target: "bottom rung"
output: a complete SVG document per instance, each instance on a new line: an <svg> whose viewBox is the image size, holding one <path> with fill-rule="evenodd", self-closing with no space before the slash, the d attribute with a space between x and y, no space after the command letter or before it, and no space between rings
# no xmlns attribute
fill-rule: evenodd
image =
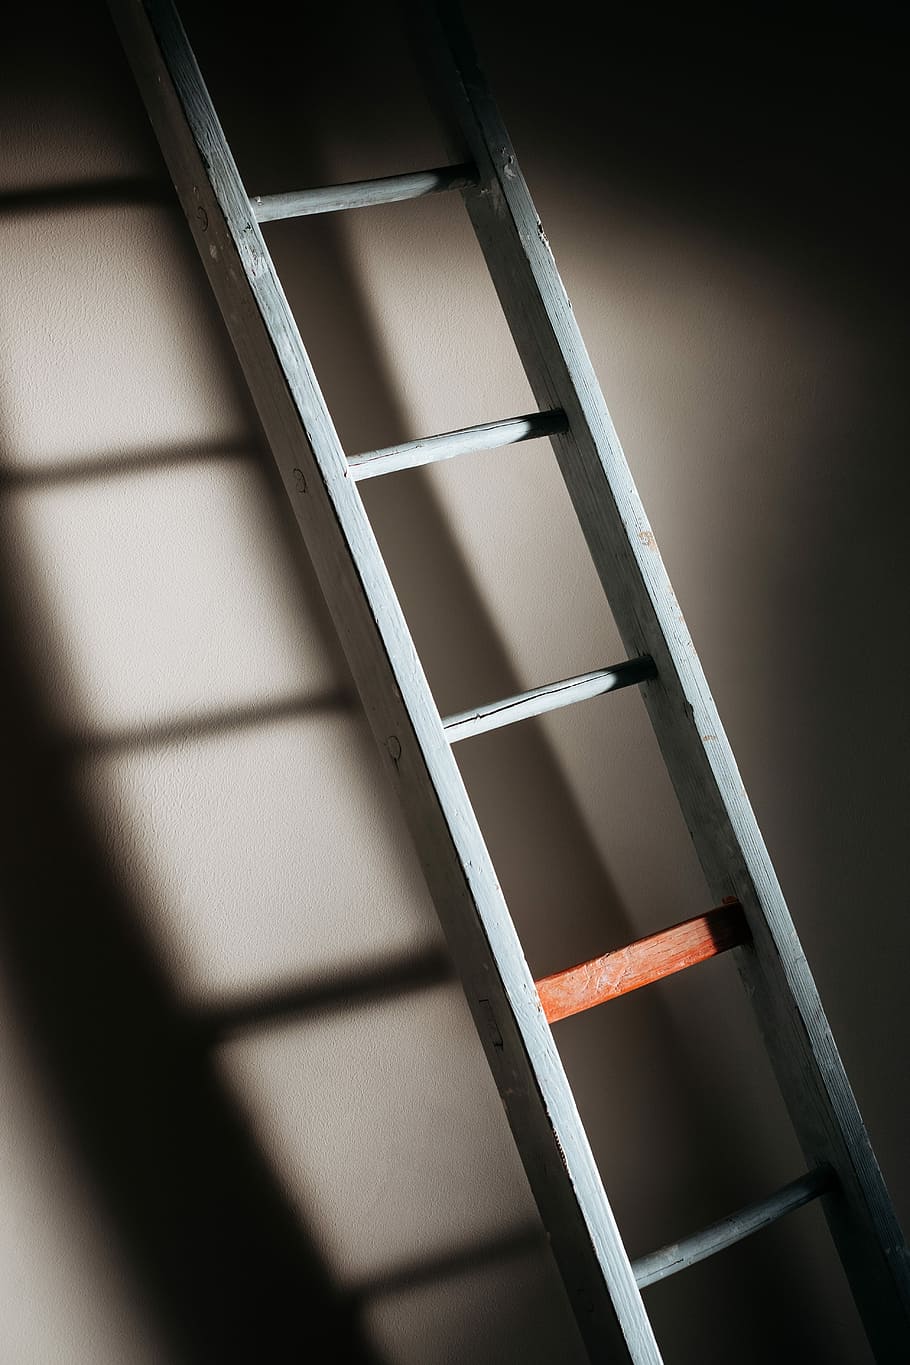
<svg viewBox="0 0 910 1365"><path fill-rule="evenodd" d="M638 1287L644 1288L703 1260L773 1223L784 1216L834 1188L836 1181L830 1168L822 1166L785 1186L764 1200L756 1202L680 1241L666 1246L634 1261L632 1267Z"/></svg>

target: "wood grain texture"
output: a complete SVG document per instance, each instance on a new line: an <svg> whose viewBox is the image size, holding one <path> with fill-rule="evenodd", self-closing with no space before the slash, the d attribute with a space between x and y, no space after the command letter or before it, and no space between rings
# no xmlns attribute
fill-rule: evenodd
<svg viewBox="0 0 910 1365"><path fill-rule="evenodd" d="M654 676L653 662L647 657L628 661L532 689L501 700L446 717L443 723L446 735L451 743L589 699L642 682Z"/></svg>
<svg viewBox="0 0 910 1365"><path fill-rule="evenodd" d="M256 219L260 223L410 200L435 193L464 188L475 181L474 167L468 165L455 165L399 175L263 196L256 195L250 200Z"/></svg>
<svg viewBox="0 0 910 1365"><path fill-rule="evenodd" d="M806 1174L762 1200L751 1204L697 1232L635 1260L633 1270L640 1288L644 1288L703 1260L770 1226L781 1218L834 1189L836 1180L830 1168L822 1167Z"/></svg>
<svg viewBox="0 0 910 1365"><path fill-rule="evenodd" d="M802 949L693 644L667 574L518 161L455 5L442 2L426 22L435 27L435 80L462 144L456 154L473 158L480 182L463 196L538 406L563 409L569 419L569 432L551 440L592 557L629 655L653 657L658 678L643 685L642 694L714 902L734 898L742 904L751 932L750 944L734 951L795 1130L809 1166L828 1165L837 1173L838 1193L825 1201L825 1212L872 1348L879 1362L900 1365L910 1358L910 1265L906 1245Z"/></svg>
<svg viewBox="0 0 910 1365"><path fill-rule="evenodd" d="M540 979L536 983L546 1016L550 1024L621 996L718 955L747 941L748 929L740 905L729 905L716 908L704 915L692 918L619 949Z"/></svg>
<svg viewBox="0 0 910 1365"><path fill-rule="evenodd" d="M565 414L555 411L526 415L477 425L351 456L348 460L352 475L357 480L416 467L470 453L494 449L563 431L566 427Z"/></svg>
<svg viewBox="0 0 910 1365"><path fill-rule="evenodd" d="M388 574L295 322L179 19L169 0L108 0L113 16L241 365L339 636L385 767L404 813L579 1327L592 1360L660 1365L661 1357L563 1068L483 839Z"/></svg>

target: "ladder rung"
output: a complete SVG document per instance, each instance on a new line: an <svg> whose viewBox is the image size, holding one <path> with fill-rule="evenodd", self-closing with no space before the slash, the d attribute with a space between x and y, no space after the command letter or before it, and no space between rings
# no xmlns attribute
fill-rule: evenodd
<svg viewBox="0 0 910 1365"><path fill-rule="evenodd" d="M469 453L494 449L527 440L559 433L567 430L567 419L561 410L553 410L490 422L353 456L347 463L355 480L415 467Z"/></svg>
<svg viewBox="0 0 910 1365"><path fill-rule="evenodd" d="M731 902L604 955L548 976L535 983L548 1021L552 1023L616 998L715 956L746 941L750 935L742 909L737 902Z"/></svg>
<svg viewBox="0 0 910 1365"><path fill-rule="evenodd" d="M670 1244L632 1262L632 1267L638 1287L642 1289L693 1265L753 1234L833 1189L836 1183L832 1170L824 1165L787 1185L765 1199L754 1203L676 1243Z"/></svg>
<svg viewBox="0 0 910 1365"><path fill-rule="evenodd" d="M651 657L643 656L610 667L549 684L493 703L448 717L443 722L446 734L451 743L543 713L656 677L656 670Z"/></svg>
<svg viewBox="0 0 910 1365"><path fill-rule="evenodd" d="M250 201L254 214L260 223L302 216L370 206L419 198L433 193L467 187L476 182L476 169L468 163L397 175L279 194L253 197Z"/></svg>

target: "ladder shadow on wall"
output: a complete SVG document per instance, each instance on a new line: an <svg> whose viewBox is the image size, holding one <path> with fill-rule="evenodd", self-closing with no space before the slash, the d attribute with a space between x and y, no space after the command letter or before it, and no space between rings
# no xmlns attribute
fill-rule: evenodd
<svg viewBox="0 0 910 1365"><path fill-rule="evenodd" d="M280 1190L214 1067L207 1038L189 1025L123 891L115 884L95 830L72 793L56 736L35 700L34 680L17 660L18 633L3 602L4 660L2 695L4 782L9 799L2 827L3 909L1 920L4 990L19 1017L31 1066L46 1088L58 1143L81 1158L128 1267L181 1360L283 1359L294 1341L302 1352L322 1337L347 1344L347 1358L367 1362L375 1359ZM15 581L4 562L0 582Z"/></svg>
<svg viewBox="0 0 910 1365"><path fill-rule="evenodd" d="M11 628L4 714L17 810L5 830L11 876L6 923L13 989L69 1119L74 1144L81 1146L137 1260L203 1361L228 1300L241 1317L224 1324L224 1358L241 1349L245 1331L260 1349L265 1321L252 1304L269 1302L275 1351L299 1330L303 1286L310 1286L312 1319L349 1342L353 1358L371 1358L309 1241L210 1064L208 1028L186 1020L107 865L103 849L68 787L53 726L42 712L26 669L17 674L16 630ZM495 759L471 758L472 784L487 813L486 832L506 883L514 879L513 908L541 970L557 968L568 954L565 887L576 889L574 930L597 951L635 936L631 916L621 903L541 727L534 722L495 741ZM516 690L519 684L427 478L420 473L379 492L372 505L390 532L418 525L437 558L434 576L476 643L457 684L484 700ZM375 430L401 435L407 422L342 240L329 226L322 239L347 316L346 379L358 391ZM422 959L381 964L375 974L352 972L333 988L309 980L238 1002L236 1015L284 1017L366 996L410 990L446 977L445 956L429 951ZM622 1085L622 1072L660 1054L671 1085L664 1097L683 1150L693 1086L659 1002L632 1018L637 1052L606 1024L596 1037L612 1089ZM251 706L196 719L166 721L158 734L122 732L103 741L107 749L166 744L232 727L243 729L281 719L281 709ZM521 848L513 830L541 831L557 855L534 900L559 910L522 923ZM520 1253L528 1238L521 1232L489 1248L490 1258ZM635 1223L637 1194L623 1195L621 1174L609 1192ZM442 635L420 642L441 652L431 671L452 667ZM317 598L308 568L295 548L303 596ZM684 1156L689 1182L705 1159L694 1142ZM276 490L276 522L291 534L286 507ZM428 1262L410 1272L413 1283L436 1272ZM344 693L325 697L327 708L346 703ZM285 709L305 715L306 704L290 701ZM603 1162L616 1173L623 1157ZM48 856L47 831L53 831L53 857ZM172 1152L178 1126L182 1150Z"/></svg>
<svg viewBox="0 0 910 1365"><path fill-rule="evenodd" d="M324 631L342 683L322 693L166 716L159 722L103 729L67 714L60 697L78 696L59 585L31 543L25 508L73 491L81 498L121 482L140 500L152 481L193 469L256 467L255 439L155 447L61 461L19 459L16 422L1 420L0 501L4 533L0 547L0 614L5 652L0 695L6 800L0 841L2 968L6 999L60 1147L85 1177L105 1226L113 1228L113 1251L175 1360L294 1359L312 1349L366 1364L383 1358L360 1323L370 1300L493 1262L542 1252L540 1231L521 1225L466 1251L401 1264L341 1289L220 1072L213 1050L225 1039L277 1022L345 1010L450 982L452 966L440 946L325 978L317 975L198 1007L188 1006L144 917L158 894L135 867L125 881L113 855L106 814L78 780L86 766L347 711L354 705L334 636L324 621L319 594L265 455L261 465L275 501L275 529L297 567L297 587ZM25 216L132 207L135 185L113 181L7 196L5 211ZM159 207L161 196L141 186L138 205Z"/></svg>
<svg viewBox="0 0 910 1365"><path fill-rule="evenodd" d="M208 731L259 724L272 718L256 708L165 725L157 736L146 730L97 740L61 733L60 719L46 703L49 679L34 673L34 636L54 627L39 617L48 595L42 569L17 558L18 539L7 534L16 521L16 497L193 463L240 458L240 452L218 448L170 449L33 471L0 460L0 504L5 535L0 540L0 611L4 661L0 677L0 746L5 794L0 832L0 961L5 1001L15 1019L16 1044L40 1094L43 1121L51 1125L55 1144L81 1172L102 1227L113 1230L112 1255L138 1290L139 1299L170 1359L196 1362L301 1359L313 1348L368 1365L379 1360L288 1201L214 1063L210 1037L178 1000L174 985L110 862L110 854L73 778L76 765L103 753L153 742L174 744ZM52 213L130 201L130 186L114 183L12 196L4 211ZM309 703L313 712L350 704L350 696L329 695ZM53 662L53 687L61 687L70 661L61 653ZM13 438L2 422L4 456ZM291 709L306 714L306 700Z"/></svg>

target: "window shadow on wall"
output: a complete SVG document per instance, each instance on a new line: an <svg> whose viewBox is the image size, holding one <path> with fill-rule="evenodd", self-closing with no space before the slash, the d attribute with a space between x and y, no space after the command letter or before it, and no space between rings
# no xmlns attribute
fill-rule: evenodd
<svg viewBox="0 0 910 1365"><path fill-rule="evenodd" d="M376 1359L217 1077L208 1040L182 1012L131 907L114 884L97 832L72 793L55 723L43 713L34 679L23 666L20 624L1 592L3 663L0 685L0 730L4 795L0 839L2 961L6 992L17 1008L33 1065L51 1095L60 1140L82 1157L100 1203L111 1216L124 1258L171 1335L175 1361L301 1360L314 1350L365 1363ZM18 578L0 546L0 585Z"/></svg>
<svg viewBox="0 0 910 1365"><path fill-rule="evenodd" d="M11 660L3 682L4 752L12 809L3 829L7 954L11 980L38 1057L62 1103L74 1142L84 1151L137 1262L193 1359L287 1359L288 1342L313 1347L313 1330L360 1360L372 1358L364 1339L214 1074L207 1043L182 1015L129 906L113 887L102 851L68 787L57 736L21 663L16 626L4 632ZM497 743L495 761L474 760L474 782L487 792L488 835L507 882L521 883L521 847L513 831L547 828L554 851L547 898L559 905L569 884L577 891L572 911L580 937L603 934L603 949L634 936L633 926L541 729L532 723ZM476 647L453 682L482 701L517 690L519 683L428 480L418 474L391 494L378 493L370 510L393 536L419 525L436 558L434 581L444 584L444 596L433 604L442 623L451 612L468 622ZM342 237L328 224L314 238L318 262L293 266L288 279L301 311L318 312L321 274L331 276L333 297L344 299L344 341L332 385L356 393L363 430L400 434L408 423L390 367ZM687 1121L698 1108L698 1089L669 1020L657 1004L636 1020L636 1037L601 1034L613 1085L660 1054L664 1106L694 1186L701 1171L716 1183L720 1158L687 1139ZM115 744L168 743L211 727L268 723L269 714L235 713L167 724L157 736L118 734ZM537 954L554 969L567 949L567 926L561 915L523 924ZM443 958L431 957L369 984L369 989L407 989L446 971ZM300 139L300 107L290 107L300 164L321 180L319 156ZM307 1008L308 990L260 1003L261 1014ZM425 645L440 652L435 671L454 666L445 638L430 632ZM283 498L272 476L277 523L293 534ZM307 566L297 551L303 594L318 597ZM697 1212L700 1200L686 1190L677 1210ZM738 1168L749 1160L747 1141L732 1144ZM642 1218L649 1227L661 1220L649 1209ZM646 1193L628 1199L629 1216Z"/></svg>

